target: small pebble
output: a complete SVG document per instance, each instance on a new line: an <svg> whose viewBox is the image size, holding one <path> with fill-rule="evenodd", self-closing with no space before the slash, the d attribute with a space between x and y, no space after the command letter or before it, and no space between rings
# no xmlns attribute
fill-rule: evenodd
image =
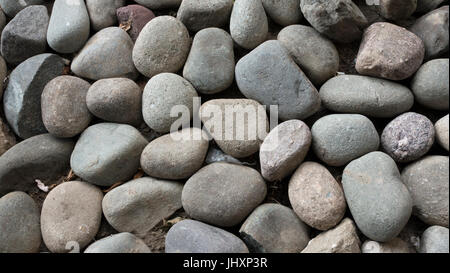
<svg viewBox="0 0 450 273"><path fill-rule="evenodd" d="M442 147L448 151L449 151L449 116L447 113L447 115L436 122L435 126L436 136L436 140Z"/></svg>
<svg viewBox="0 0 450 273"><path fill-rule="evenodd" d="M419 252L422 253L449 253L449 229L444 227L438 226L431 226L422 234Z"/></svg>

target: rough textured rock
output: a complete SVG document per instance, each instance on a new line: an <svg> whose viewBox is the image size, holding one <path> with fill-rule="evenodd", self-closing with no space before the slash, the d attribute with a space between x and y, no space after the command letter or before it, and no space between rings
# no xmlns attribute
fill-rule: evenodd
<svg viewBox="0 0 450 273"><path fill-rule="evenodd" d="M265 41L268 35L268 21L261 0L242 0L234 2L233 8L230 19L230 33L234 41L241 47L248 49L253 49Z"/></svg>
<svg viewBox="0 0 450 273"><path fill-rule="evenodd" d="M148 23L142 30L135 44L132 55L134 63L139 72L150 78L160 73L167 72L176 72L181 69L185 62L189 53L191 40L188 31L181 21L171 16L159 16Z"/></svg>
<svg viewBox="0 0 450 273"><path fill-rule="evenodd" d="M315 122L311 129L313 141L312 146L314 152L319 159L331 166L343 166L352 160L369 153L377 150L380 142L378 134L372 122L364 116L357 114L333 114L324 117Z"/></svg>
<svg viewBox="0 0 450 273"><path fill-rule="evenodd" d="M262 0L263 5L266 12L270 18L278 24L284 26L288 26L294 24L299 23L303 17L300 7L300 0Z"/></svg>
<svg viewBox="0 0 450 273"><path fill-rule="evenodd" d="M110 123L100 123L89 127L81 134L77 142L71 157L71 167L74 173L88 182L101 186L110 186L120 181L127 181L138 171L140 156L143 150L148 143L138 130L129 125Z"/></svg>
<svg viewBox="0 0 450 273"><path fill-rule="evenodd" d="M86 95L90 86L89 83L79 78L71 76L59 76L50 81L45 87L41 97L41 106L43 122L49 133L57 137L65 138L69 138L77 135L87 128L91 120L92 116L87 107L86 102Z"/></svg>
<svg viewBox="0 0 450 273"><path fill-rule="evenodd" d="M430 225L437 225L449 227L449 167L449 156L428 156L407 166L402 173L402 180L409 190L413 200L413 213L419 217L424 222Z"/></svg>
<svg viewBox="0 0 450 273"><path fill-rule="evenodd" d="M367 26L368 22L363 13L359 9L357 5L350 0L337 0L333 1L323 0L302 0L300 4L301 10L307 21L319 32L338 42L349 43L360 39L362 34L362 30Z"/></svg>
<svg viewBox="0 0 450 273"><path fill-rule="evenodd" d="M323 106L331 111L343 113L355 113L378 118L392 118L411 109L414 103L414 95L408 88L400 84L382 79L364 76L352 75L342 75L330 79L322 86L319 92Z"/></svg>
<svg viewBox="0 0 450 273"><path fill-rule="evenodd" d="M138 236L143 236L156 225L182 207L181 200L181 196L183 185L177 182L160 180L153 178L146 177L130 181L113 189L105 195L102 205L104 214L109 224L115 229L120 232L128 232L133 233Z"/></svg>
<svg viewBox="0 0 450 273"><path fill-rule="evenodd" d="M31 5L39 5L44 3L46 1L42 0L29 0L25 1L11 0L0 0L0 4L1 8L7 16L12 18L13 17L23 9Z"/></svg>
<svg viewBox="0 0 450 273"><path fill-rule="evenodd" d="M289 181L288 192L290 202L294 210L303 222L316 229L321 230L327 230L336 226L343 218L346 211L346 203L343 191L341 187L328 170L323 166L314 162L305 162L297 169Z"/></svg>
<svg viewBox="0 0 450 273"><path fill-rule="evenodd" d="M165 252L168 253L249 253L248 249L244 242L231 233L213 226L208 225L201 222L187 219L176 224L171 228L167 234L165 244Z"/></svg>
<svg viewBox="0 0 450 273"><path fill-rule="evenodd" d="M41 242L40 219L40 213L36 204L30 196L22 192L12 192L0 198L0 230L2 231L0 234L0 253L33 253L38 252Z"/></svg>
<svg viewBox="0 0 450 273"><path fill-rule="evenodd" d="M190 31L196 32L202 29L210 27L221 27L227 24L232 10L233 4L233 0L211 0L207 1L189 0L183 0L178 10L177 17Z"/></svg>
<svg viewBox="0 0 450 273"><path fill-rule="evenodd" d="M16 144L16 138L5 121L1 117L0 119L0 156L2 155L8 150Z"/></svg>
<svg viewBox="0 0 450 273"><path fill-rule="evenodd" d="M63 73L64 63L63 59L57 55L45 53L35 56L28 59L13 70L10 75L8 85L3 96L3 105L6 118L13 131L20 137L25 139L46 132L41 115L41 95L45 86L49 81Z"/></svg>
<svg viewBox="0 0 450 273"><path fill-rule="evenodd" d="M278 115L281 120L299 119L302 120L310 116L319 110L320 104L320 99L317 90L302 71L291 58L288 52L279 41L272 40L264 43L250 53L240 59L236 66L236 81L240 91L249 99L253 99L264 105L279 105L279 110Z"/></svg>
<svg viewBox="0 0 450 273"><path fill-rule="evenodd" d="M218 226L227 227L233 226L244 220L251 212L256 207L264 200L267 192L266 184L260 174L255 170L251 168L227 163L213 163L201 169L188 180L183 188L182 197L182 201L183 207L190 217L208 223Z"/></svg>
<svg viewBox="0 0 450 273"><path fill-rule="evenodd" d="M90 31L90 21L87 9L84 1L80 0L56 0L53 7L47 32L47 41L50 47L60 53L73 53L81 49L88 39Z"/></svg>
<svg viewBox="0 0 450 273"><path fill-rule="evenodd" d="M93 80L97 80L106 78L123 77L134 79L138 77L138 72L134 66L132 58L133 42L127 33L119 27L110 27L101 30L92 37L89 40L79 53L73 60L71 66L71 70L78 76Z"/></svg>
<svg viewBox="0 0 450 273"><path fill-rule="evenodd" d="M142 153L141 158L141 167L149 176L166 179L186 179L192 176L195 172L199 170L203 164L209 146L209 142L205 133L201 129L195 128L188 128L181 131L171 133L160 137L149 143Z"/></svg>
<svg viewBox="0 0 450 273"><path fill-rule="evenodd" d="M125 5L126 0L86 0L86 6L89 14L91 27L92 27L94 31L98 31L104 28L112 26L117 23L116 10L121 7Z"/></svg>
<svg viewBox="0 0 450 273"><path fill-rule="evenodd" d="M136 0L134 1L149 8L154 9L177 8L181 4L182 0Z"/></svg>
<svg viewBox="0 0 450 273"><path fill-rule="evenodd" d="M382 243L374 241L365 241L361 247L361 252L364 253L411 253L408 243L407 243L399 238L394 238L394 239L388 242L384 243Z"/></svg>
<svg viewBox="0 0 450 273"><path fill-rule="evenodd" d="M54 188L47 196L44 201L41 214L41 226L42 236L45 244L50 251L56 253L62 253L71 251L71 247L85 248L94 238L99 229L102 215L102 209L101 205L103 194L100 189L88 183L76 181L63 183Z"/></svg>
<svg viewBox="0 0 450 273"><path fill-rule="evenodd" d="M394 119L385 127L381 136L381 142L383 150L387 153L397 162L408 162L413 161L421 157L427 153L433 145L435 138L435 131L433 123L426 117L420 114L410 112L401 115Z"/></svg>
<svg viewBox="0 0 450 273"><path fill-rule="evenodd" d="M437 121L435 125L436 139L437 142L444 148L448 151L449 151L449 115L446 115L446 116Z"/></svg>
<svg viewBox="0 0 450 273"><path fill-rule="evenodd" d="M69 169L69 159L75 143L71 140L59 139L54 137L49 134L44 134L32 137L17 144L11 148L0 157L0 196L8 192L16 190L23 191L28 191L36 187L35 179L38 179L45 183L48 183L53 180L54 181L67 173Z"/></svg>
<svg viewBox="0 0 450 273"><path fill-rule="evenodd" d="M1 54L8 63L16 65L31 57L45 52L47 44L46 33L49 22L49 18L47 10L45 6L33 5L22 10L9 22L3 30L1 37Z"/></svg>
<svg viewBox="0 0 450 273"><path fill-rule="evenodd" d="M291 56L294 60L301 68L312 82L317 86L321 86L326 81L332 77L335 76L339 68L339 54L334 44L311 27L300 25L291 25L281 30L277 38L288 50Z"/></svg>
<svg viewBox="0 0 450 273"><path fill-rule="evenodd" d="M415 23L409 30L414 33L424 41L425 47L425 59L432 59L441 56L449 51L449 6L447 5L431 12L425 15L418 19Z"/></svg>
<svg viewBox="0 0 450 273"><path fill-rule="evenodd" d="M417 5L416 12L421 13L423 13L431 11L437 8L440 4L444 2L444 0L417 0Z"/></svg>
<svg viewBox="0 0 450 273"><path fill-rule="evenodd" d="M96 81L89 89L86 98L86 103L89 110L92 114L106 121L130 124L135 126L140 124L142 120L142 89L133 81L126 78L112 78Z"/></svg>
<svg viewBox="0 0 450 273"><path fill-rule="evenodd" d="M412 211L413 201L407 188L402 182L400 173L393 159L381 152L373 152L351 162L343 171L342 181L345 197L351 213L359 229L369 238L375 241L382 242L386 242L395 238L401 231L407 223L410 217Z"/></svg>
<svg viewBox="0 0 450 273"><path fill-rule="evenodd" d="M361 243L358 237L355 225L349 218L345 218L338 226L331 230L324 232L320 234L309 242L307 246L301 253L361 253L360 246Z"/></svg>
<svg viewBox="0 0 450 273"><path fill-rule="evenodd" d="M449 253L449 229L444 227L438 226L433 226L426 229L422 236L421 240L419 252L422 253Z"/></svg>
<svg viewBox="0 0 450 273"><path fill-rule="evenodd" d="M124 233L115 234L97 241L88 246L84 252L85 253L152 253L148 247L145 242L138 238L132 234L127 232L122 232Z"/></svg>
<svg viewBox="0 0 450 273"><path fill-rule="evenodd" d="M424 58L425 50L423 41L413 33L401 27L384 22L375 23L365 30L356 61L356 69L359 74L383 78L393 80L403 80L413 75L419 68Z"/></svg>
<svg viewBox="0 0 450 273"><path fill-rule="evenodd" d="M416 101L429 108L436 110L449 110L449 85L447 84L449 80L449 58L445 59L438 59L430 61L421 66L412 80L411 85Z"/></svg>
<svg viewBox="0 0 450 273"><path fill-rule="evenodd" d="M280 124L271 131L264 140L261 146L259 155L260 155L261 174L266 180L270 181L281 180L297 168L306 156L311 145L312 139L311 133L309 127L303 122L299 120L290 120Z"/></svg>
<svg viewBox="0 0 450 273"><path fill-rule="evenodd" d="M119 24L122 25L127 25L131 28L127 31L135 43L141 31L147 23L155 17L154 13L150 10L142 6L138 5L128 5L120 8L116 11Z"/></svg>
<svg viewBox="0 0 450 273"><path fill-rule="evenodd" d="M189 111L189 117L192 117L194 98L198 96L197 92L187 80L177 74L169 73L162 73L155 76L148 81L144 89L142 99L142 112L145 123L152 129L160 133L166 133L170 131L172 126L179 118L178 116L171 116L171 112L186 107Z"/></svg>
<svg viewBox="0 0 450 273"><path fill-rule="evenodd" d="M417 0L380 0L379 9L381 15L387 19L394 20L398 20L405 19L412 15L416 11L417 5Z"/></svg>
<svg viewBox="0 0 450 273"><path fill-rule="evenodd" d="M257 152L267 134L268 124L268 120L266 112L263 106L253 100L243 99L215 99L207 102L202 105L199 110L199 116L204 125L204 127L209 133L221 149L226 153L234 157L239 158L247 157ZM247 114L248 118L244 118Z"/></svg>
<svg viewBox="0 0 450 273"><path fill-rule="evenodd" d="M230 35L224 30L216 28L208 28L200 31L195 35L190 52L183 70L183 77L189 81L195 88L198 92L206 94L214 94L222 91L230 87L234 80L235 66L235 59L233 49L233 41Z"/></svg>
<svg viewBox="0 0 450 273"><path fill-rule="evenodd" d="M240 235L252 252L267 253L297 253L305 248L309 240L309 229L297 216L292 209L278 204L263 204L256 208L244 222L239 231Z"/></svg>

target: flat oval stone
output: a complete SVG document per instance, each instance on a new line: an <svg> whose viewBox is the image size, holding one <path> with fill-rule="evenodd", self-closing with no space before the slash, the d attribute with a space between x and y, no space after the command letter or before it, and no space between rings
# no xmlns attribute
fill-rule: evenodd
<svg viewBox="0 0 450 273"><path fill-rule="evenodd" d="M0 230L2 231L0 234L0 253L34 253L38 252L41 242L40 217L40 212L34 200L24 192L12 192L0 198Z"/></svg>
<svg viewBox="0 0 450 273"><path fill-rule="evenodd" d="M16 138L12 131L10 129L6 122L1 117L0 119L0 156L3 155L3 154L17 143Z"/></svg>
<svg viewBox="0 0 450 273"><path fill-rule="evenodd" d="M24 139L47 132L42 120L41 107L41 95L45 86L49 81L63 73L64 64L64 60L57 55L48 53L35 56L28 59L15 68L10 74L8 84L3 96L3 105L6 118L13 131L20 137Z"/></svg>
<svg viewBox="0 0 450 273"><path fill-rule="evenodd" d="M116 12L118 21L120 25L129 26L129 30L127 31L133 41L135 43L141 31L148 22L154 18L155 18L155 14L150 10L142 6L138 5L129 5L124 7L119 8Z"/></svg>
<svg viewBox="0 0 450 273"><path fill-rule="evenodd" d="M38 179L45 183L59 179L62 175L66 174L70 167L69 162L70 156L74 147L74 141L70 139L59 139L54 137L49 134L44 134L29 138L15 145L3 154L0 158L0 197L8 192L16 190L27 192L36 187L35 179Z"/></svg>
<svg viewBox="0 0 450 273"><path fill-rule="evenodd" d="M257 207L244 222L239 231L241 238L245 241L247 245L253 252L262 253L297 253L304 249L309 241L309 229L297 216L292 209L278 204L264 204Z"/></svg>
<svg viewBox="0 0 450 273"><path fill-rule="evenodd" d="M71 69L77 76L87 78L93 80L97 80L107 78L123 77L133 79L137 78L138 72L134 66L132 58L133 42L127 33L119 27L110 27L101 30L92 37L89 40L79 53L73 60L71 65Z"/></svg>
<svg viewBox="0 0 450 273"><path fill-rule="evenodd" d="M190 52L183 70L183 77L189 81L195 88L199 92L205 94L214 94L225 90L233 84L235 69L235 60L233 48L233 41L230 35L224 30L216 28L208 28L200 31L195 35Z"/></svg>
<svg viewBox="0 0 450 273"><path fill-rule="evenodd" d="M401 27L385 22L382 22L373 24L365 30L356 61L356 69L360 75L364 75L382 78L390 80L403 80L408 78L414 74L420 67L424 58L425 48L423 41L413 33Z"/></svg>
<svg viewBox="0 0 450 273"><path fill-rule="evenodd" d="M300 25L292 25L282 29L279 33L277 38L287 49L294 60L301 68L311 81L317 86L321 86L326 81L336 75L339 69L339 55L337 50L333 43L311 27Z"/></svg>
<svg viewBox="0 0 450 273"><path fill-rule="evenodd" d="M253 99L264 105L279 105L279 110L278 115L281 120L299 119L302 120L312 115L319 110L320 104L320 98L316 89L306 76L290 57L288 52L279 41L275 41L271 40L264 43L239 60L236 66L236 81L240 91L249 99Z"/></svg>
<svg viewBox="0 0 450 273"><path fill-rule="evenodd" d="M319 93L324 107L334 112L347 113L355 113L378 118L392 118L411 109L414 103L414 95L408 88L400 84L390 81L373 77L353 75L341 75L330 79L322 86Z"/></svg>
<svg viewBox="0 0 450 273"><path fill-rule="evenodd" d="M127 232L122 232L124 233L115 234L102 239L95 242L88 246L84 252L85 253L152 253L148 247L145 242L140 239L132 234Z"/></svg>
<svg viewBox="0 0 450 273"><path fill-rule="evenodd" d="M98 31L104 28L112 26L117 23L116 10L121 7L125 5L126 0L113 0L115 1L107 0L86 0L86 5L89 15L90 19L90 23L94 31Z"/></svg>
<svg viewBox="0 0 450 273"><path fill-rule="evenodd" d="M324 117L315 122L311 129L313 141L312 147L314 152L319 159L331 166L343 166L352 160L371 152L378 150L380 142L378 133L372 122L364 116L357 114L333 114Z"/></svg>
<svg viewBox="0 0 450 273"><path fill-rule="evenodd" d="M381 136L381 142L383 150L387 153L397 162L404 162L402 163L413 161L421 157L427 153L433 145L435 138L435 131L433 123L426 117L420 114L410 112L401 115L394 119L385 127Z"/></svg>
<svg viewBox="0 0 450 273"><path fill-rule="evenodd" d="M15 17L17 13L18 13L23 9L31 5L39 5L44 3L46 1L42 0L29 0L25 1L11 0L0 0L0 4L1 8L8 17Z"/></svg>
<svg viewBox="0 0 450 273"><path fill-rule="evenodd" d="M413 200L414 209L413 213L419 217L424 222L430 225L437 225L449 227L449 185L448 181L449 177L449 156L427 156L405 167L402 173L402 180L409 190Z"/></svg>
<svg viewBox="0 0 450 273"><path fill-rule="evenodd" d="M420 243L420 247L419 252L422 253L449 253L449 229L444 227L438 226L432 226L426 229L422 235Z"/></svg>
<svg viewBox="0 0 450 273"><path fill-rule="evenodd" d="M411 87L417 102L429 108L436 110L449 110L449 85L447 84L449 80L449 58L446 59L436 59L423 64L417 72L411 82Z"/></svg>
<svg viewBox="0 0 450 273"><path fill-rule="evenodd" d="M170 131L173 123L179 119L179 117L170 115L175 106L179 108L184 107L188 109L190 117L192 117L194 100L198 95L196 91L188 81L179 75L171 73L162 73L155 76L148 81L144 89L142 99L142 112L145 123L152 129L160 133L166 133Z"/></svg>
<svg viewBox="0 0 450 273"><path fill-rule="evenodd" d="M181 200L181 195L183 187L181 183L170 181L160 180L148 177L133 180L113 189L105 195L102 205L104 214L109 224L115 229L120 232L129 232L141 237L146 235L146 233L164 219L170 216L182 207Z"/></svg>
<svg viewBox="0 0 450 273"><path fill-rule="evenodd" d="M300 7L300 0L262 0L263 5L266 12L270 18L278 24L284 26L288 26L294 24L299 23L302 18L303 18Z"/></svg>
<svg viewBox="0 0 450 273"><path fill-rule="evenodd" d="M41 97L42 118L45 126L49 133L57 137L68 138L75 136L82 132L89 125L92 116L87 107L86 102L86 95L90 86L89 83L79 78L71 76L59 76L50 81L45 87Z"/></svg>
<svg viewBox="0 0 450 273"><path fill-rule="evenodd" d="M183 0L136 0L134 1L149 8L154 9L158 9L175 8L179 7L182 1Z"/></svg>
<svg viewBox="0 0 450 273"><path fill-rule="evenodd" d="M134 64L140 73L150 78L160 73L167 72L176 72L182 68L189 54L191 40L187 29L180 20L170 16L159 16L148 23L142 30L135 44L132 56Z"/></svg>
<svg viewBox="0 0 450 273"><path fill-rule="evenodd" d="M49 18L47 10L45 6L37 5L33 5L22 10L10 21L2 31L1 40L1 53L7 62L11 64L16 65L31 57L45 52L47 44L46 34L49 22Z"/></svg>
<svg viewBox="0 0 450 273"><path fill-rule="evenodd" d="M44 242L49 250L54 253L62 253L71 251L70 246L77 246L82 249L93 240L99 229L102 215L102 210L101 205L103 194L100 189L88 183L76 181L71 182L65 182L57 186L48 194L43 203L41 215L41 229Z"/></svg>
<svg viewBox="0 0 450 273"><path fill-rule="evenodd" d="M142 89L133 81L126 78L110 78L97 81L89 88L86 97L86 101L87 107L92 114L106 121L129 124L138 126L142 120Z"/></svg>
<svg viewBox="0 0 450 273"><path fill-rule="evenodd" d="M187 219L175 224L169 231L166 236L165 245L165 252L168 253L249 253L248 249L244 242L234 235L222 229L193 220Z"/></svg>
<svg viewBox="0 0 450 273"><path fill-rule="evenodd" d="M446 116L437 121L435 125L436 139L436 140L442 147L448 151L449 151L449 115L446 115Z"/></svg>
<svg viewBox="0 0 450 273"><path fill-rule="evenodd" d="M412 15L416 11L417 5L417 0L379 0L379 10L381 15L387 19L392 20L398 20L405 19Z"/></svg>
<svg viewBox="0 0 450 273"><path fill-rule="evenodd" d="M305 162L297 169L289 181L288 192L290 202L294 210L303 222L316 229L321 230L327 230L336 226L343 218L346 211L346 204L344 194L342 188L327 169L323 166L314 162Z"/></svg>
<svg viewBox="0 0 450 273"><path fill-rule="evenodd" d="M264 140L261 146L259 155L260 157L261 173L264 178L269 181L281 180L297 168L306 156L311 145L312 139L311 133L309 127L303 122L299 120L290 120L280 124L271 131Z"/></svg>
<svg viewBox="0 0 450 273"><path fill-rule="evenodd" d="M211 0L207 1L189 0L183 0L178 10L177 17L190 31L196 32L201 30L205 28L214 27L221 27L228 23L229 18L232 10L233 4L233 0Z"/></svg>
<svg viewBox="0 0 450 273"><path fill-rule="evenodd" d="M201 130L197 128L188 128L181 131L175 132L159 137L148 144L142 153L140 162L143 170L150 176L165 179L186 179L192 176L195 172L199 170L203 164L209 146L209 142L205 133Z"/></svg>
<svg viewBox="0 0 450 273"><path fill-rule="evenodd" d="M190 217L214 225L224 227L230 227L238 224L246 218L251 212L256 207L263 201L267 193L267 187L261 175L255 170L248 167L226 163L213 163L202 168L187 181L183 189L182 196L182 201L183 207Z"/></svg>
<svg viewBox="0 0 450 273"><path fill-rule="evenodd" d="M81 134L78 140L71 156L70 163L73 172L83 179L93 184L101 186L110 186L120 181L127 181L138 171L140 156L143 150L148 143L138 130L129 125L112 123L100 123L89 127Z"/></svg>
<svg viewBox="0 0 450 273"><path fill-rule="evenodd" d="M409 247L408 243L407 243L399 238L394 238L394 239L388 242L382 243L374 241L365 241L361 247L361 252L364 253L412 253L412 252Z"/></svg>
<svg viewBox="0 0 450 273"><path fill-rule="evenodd" d="M80 0L56 0L53 7L47 32L47 42L52 49L60 53L74 53L83 47L89 37L90 29L90 21L87 9L84 1Z"/></svg>
<svg viewBox="0 0 450 273"><path fill-rule="evenodd" d="M402 182L400 173L394 160L387 155L381 152L373 152L351 162L344 170L342 178L342 182L345 196L352 215L358 227L364 235L373 240L380 242L386 242L395 238L407 223L411 215L413 202L410 194L407 188Z"/></svg>
<svg viewBox="0 0 450 273"><path fill-rule="evenodd" d="M230 19L230 33L234 41L241 47L247 49L253 49L265 41L268 35L268 21L261 0L241 0L239 1L235 1L233 7Z"/></svg>

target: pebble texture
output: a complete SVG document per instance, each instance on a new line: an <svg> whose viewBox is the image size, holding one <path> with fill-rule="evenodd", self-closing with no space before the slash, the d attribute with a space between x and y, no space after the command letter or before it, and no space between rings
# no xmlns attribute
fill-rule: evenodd
<svg viewBox="0 0 450 273"><path fill-rule="evenodd" d="M381 15L387 19L392 20L398 20L405 19L412 15L416 11L417 5L417 0L380 0L379 9Z"/></svg>
<svg viewBox="0 0 450 273"><path fill-rule="evenodd" d="M294 24L299 23L303 17L300 7L300 0L262 0L263 5L266 12L271 19L278 24L284 26L288 26Z"/></svg>
<svg viewBox="0 0 450 273"><path fill-rule="evenodd" d="M243 221L251 212L256 207L263 201L267 193L267 187L261 175L255 170L248 167L225 163L214 163L202 168L187 181L183 189L182 196L182 201L183 207L190 217L216 226L227 227L233 226Z"/></svg>
<svg viewBox="0 0 450 273"><path fill-rule="evenodd" d="M115 234L97 241L86 248L85 253L132 253L152 253L148 247L145 242L138 238L132 234L127 232L122 232L124 233Z"/></svg>
<svg viewBox="0 0 450 273"><path fill-rule="evenodd" d="M199 31L205 28L212 27L221 27L227 24L228 20L229 20L233 5L233 0L211 0L207 1L189 0L183 0L178 10L177 17L190 31L195 32Z"/></svg>
<svg viewBox="0 0 450 273"><path fill-rule="evenodd" d="M44 3L46 1L42 0L29 0L25 1L11 0L0 0L0 4L1 8L8 17L13 17L17 15L21 10L31 5L39 5Z"/></svg>
<svg viewBox="0 0 450 273"><path fill-rule="evenodd" d="M130 36L135 43L141 31L149 21L155 18L155 14L150 10L142 6L138 5L128 5L120 8L116 11L119 24L127 28L130 27L127 31Z"/></svg>
<svg viewBox="0 0 450 273"><path fill-rule="evenodd" d="M117 22L116 10L121 7L125 5L126 0L86 0L86 6L89 14L91 27L92 27L94 31L98 31L104 28L112 26L116 24Z"/></svg>
<svg viewBox="0 0 450 273"><path fill-rule="evenodd" d="M421 157L427 153L433 145L435 138L435 131L433 123L426 117L420 114L410 112L401 115L394 119L385 127L381 136L381 142L383 150L387 153L397 162L408 162L413 161Z"/></svg>
<svg viewBox="0 0 450 273"><path fill-rule="evenodd" d="M436 140L442 147L448 151L449 151L449 115L446 115L446 116L437 121L435 125L436 136Z"/></svg>
<svg viewBox="0 0 450 273"><path fill-rule="evenodd" d="M412 253L412 252L409 246L406 242L399 238L396 238L388 242L382 243L374 241L365 241L361 247L361 252L364 253Z"/></svg>
<svg viewBox="0 0 450 273"><path fill-rule="evenodd" d="M386 242L395 238L408 222L412 211L413 201L407 188L402 182L400 173L393 159L381 152L372 152L348 164L343 173L342 181L345 197L351 213L358 227L365 236L375 241L382 242Z"/></svg>
<svg viewBox="0 0 450 273"><path fill-rule="evenodd" d="M184 220L174 225L167 234L165 244L165 252L168 253L249 253L248 249L244 242L231 233L213 226L205 224L201 222L187 219L189 220Z"/></svg>
<svg viewBox="0 0 450 273"><path fill-rule="evenodd" d="M431 226L422 234L419 252L422 253L449 253L449 229L444 227L436 226Z"/></svg>

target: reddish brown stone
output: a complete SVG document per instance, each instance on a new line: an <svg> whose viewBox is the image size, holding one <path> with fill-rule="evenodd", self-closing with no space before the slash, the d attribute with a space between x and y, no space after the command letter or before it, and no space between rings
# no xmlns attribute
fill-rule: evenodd
<svg viewBox="0 0 450 273"><path fill-rule="evenodd" d="M130 5L117 9L117 17L120 24L123 29L128 32L133 41L135 42L141 31L147 23L155 17L154 13L150 10L140 5Z"/></svg>

